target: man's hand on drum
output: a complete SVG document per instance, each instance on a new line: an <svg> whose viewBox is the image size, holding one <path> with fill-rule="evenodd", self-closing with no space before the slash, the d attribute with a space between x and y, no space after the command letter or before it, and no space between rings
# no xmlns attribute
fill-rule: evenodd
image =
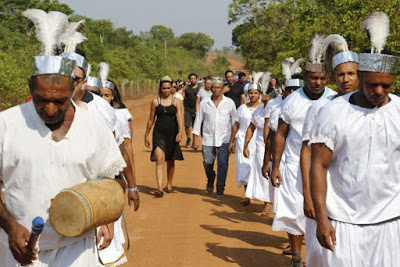
<svg viewBox="0 0 400 267"><path fill-rule="evenodd" d="M110 244L114 236L114 223L112 223L105 225L101 226L96 239L96 244L98 245L100 242L102 237L103 237L103 241L100 247L99 246L99 250L102 250L108 247Z"/></svg>
<svg viewBox="0 0 400 267"><path fill-rule="evenodd" d="M14 222L10 228L8 232L9 246L12 253L16 261L17 261L23 266L31 265L33 260L37 259L35 252L27 248L27 242L29 241L30 233L28 230L18 223Z"/></svg>
<svg viewBox="0 0 400 267"><path fill-rule="evenodd" d="M137 192L128 192L128 203L131 208L133 202L134 207L134 211L137 211L139 208L140 204L140 200L139 193Z"/></svg>

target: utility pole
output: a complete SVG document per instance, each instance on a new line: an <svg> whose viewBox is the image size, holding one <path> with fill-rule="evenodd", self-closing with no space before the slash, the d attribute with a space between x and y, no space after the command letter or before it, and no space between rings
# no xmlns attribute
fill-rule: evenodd
<svg viewBox="0 0 400 267"><path fill-rule="evenodd" d="M165 53L164 54L166 59L167 57L167 39L164 39L164 47Z"/></svg>

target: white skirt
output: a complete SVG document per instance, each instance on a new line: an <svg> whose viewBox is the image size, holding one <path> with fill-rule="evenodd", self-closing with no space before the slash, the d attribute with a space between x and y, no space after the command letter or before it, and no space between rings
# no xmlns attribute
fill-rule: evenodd
<svg viewBox="0 0 400 267"><path fill-rule="evenodd" d="M242 144L244 143L237 139L236 142L235 156L236 168L236 176L237 186L240 187L248 184L249 177L254 156L255 148L254 144L249 143L248 147L250 151L250 158L248 158L244 157L243 152L243 147Z"/></svg>
<svg viewBox="0 0 400 267"><path fill-rule="evenodd" d="M319 267L323 266L322 259L322 247L319 242L316 236L317 222L314 220L306 217L306 231L305 235L306 249L306 259L307 267Z"/></svg>
<svg viewBox="0 0 400 267"><path fill-rule="evenodd" d="M245 196L248 198L262 201L271 203L274 199L274 188L269 179L265 179L262 174L261 169L263 165L264 155L264 149L258 145L256 155L254 156L254 160L251 169L249 177L248 184Z"/></svg>
<svg viewBox="0 0 400 267"><path fill-rule="evenodd" d="M298 187L298 177L301 177L299 165L289 162L285 162L281 172L282 178L282 184L279 191L277 203L276 214L273 221L272 229L275 231L285 231L293 235L304 235L305 231L306 220L303 209L303 196Z"/></svg>
<svg viewBox="0 0 400 267"><path fill-rule="evenodd" d="M83 239L65 247L49 250L40 251L38 254L38 259L33 262L33 267L54 267L77 266L93 267L96 266L96 262L97 256L95 250L95 241L94 237L83 238ZM0 242L0 266L9 267L19 267L21 266L14 258L8 246Z"/></svg>
<svg viewBox="0 0 400 267"><path fill-rule="evenodd" d="M357 225L331 220L331 222L336 232L336 245L333 252L324 248L322 250L323 266L367 267L400 266L400 218L379 224L369 225Z"/></svg>
<svg viewBox="0 0 400 267"><path fill-rule="evenodd" d="M112 241L109 246L106 249L99 251L99 255L101 259L104 264L111 263L115 261L117 262L109 266L117 266L127 262L127 260L126 256L125 256L119 260L116 260L124 254L125 250L123 244L125 243L125 239L124 234L121 223L122 221L122 217L120 217L114 224L114 237ZM97 265L99 267L104 265L102 265L99 261ZM102 242L103 241L101 241L98 246L100 246Z"/></svg>

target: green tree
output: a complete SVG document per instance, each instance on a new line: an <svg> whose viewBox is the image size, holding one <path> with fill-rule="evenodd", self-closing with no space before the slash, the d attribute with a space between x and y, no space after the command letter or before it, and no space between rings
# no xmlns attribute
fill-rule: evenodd
<svg viewBox="0 0 400 267"><path fill-rule="evenodd" d="M183 33L178 39L178 44L190 51L191 51L195 52L198 56L203 57L204 57L214 44L214 40L209 36L203 33Z"/></svg>

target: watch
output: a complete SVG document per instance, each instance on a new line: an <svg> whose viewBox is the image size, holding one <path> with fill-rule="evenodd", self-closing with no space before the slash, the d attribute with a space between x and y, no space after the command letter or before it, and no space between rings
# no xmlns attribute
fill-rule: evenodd
<svg viewBox="0 0 400 267"><path fill-rule="evenodd" d="M128 191L131 192L139 192L139 190L137 186L136 187L130 188L128 188Z"/></svg>

